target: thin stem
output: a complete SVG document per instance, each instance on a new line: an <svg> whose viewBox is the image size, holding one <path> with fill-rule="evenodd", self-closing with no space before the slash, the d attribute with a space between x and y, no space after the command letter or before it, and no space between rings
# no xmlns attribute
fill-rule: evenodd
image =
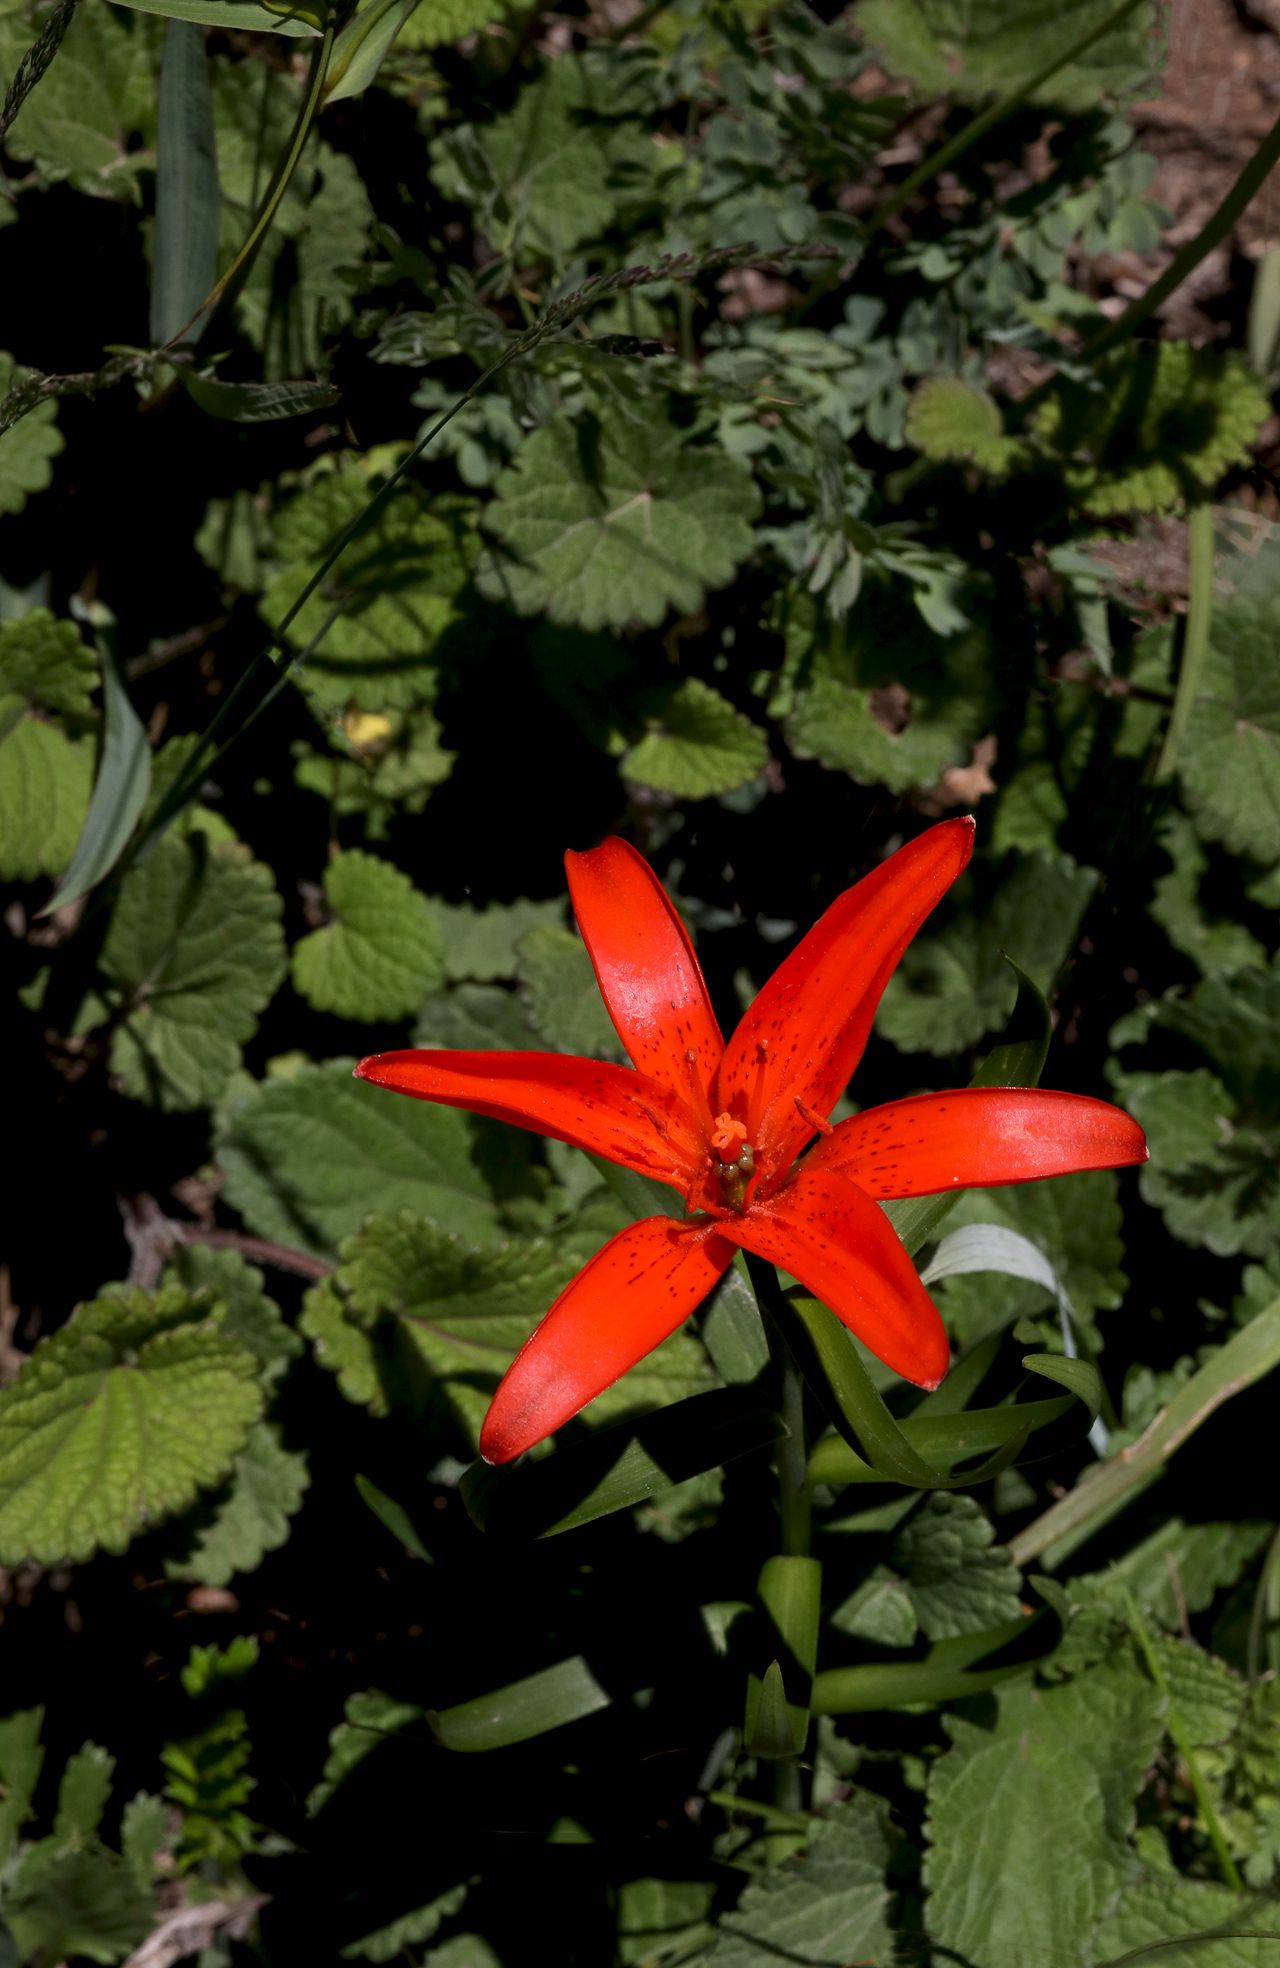
<svg viewBox="0 0 1280 1968"><path fill-rule="evenodd" d="M1156 782L1163 782L1172 777L1178 753L1199 691L1208 648L1212 613L1213 561L1213 508L1206 501L1193 507L1188 517L1189 600L1175 698L1155 772Z"/></svg>
<svg viewBox="0 0 1280 1968"><path fill-rule="evenodd" d="M781 1528L781 1549L784 1556L809 1556L811 1538L811 1495L807 1481L807 1455L803 1410L803 1380L785 1339L789 1311L773 1266L750 1252L745 1253L750 1280L762 1310L767 1314L766 1328L781 1380L780 1410L788 1431L778 1447L777 1466Z"/></svg>
<svg viewBox="0 0 1280 1968"><path fill-rule="evenodd" d="M1193 239L1180 250L1163 273L1112 322L1082 346L1081 355L1090 361L1130 336L1139 325L1154 313L1210 252L1226 238L1280 159L1280 117L1276 121L1241 171L1229 191Z"/></svg>
<svg viewBox="0 0 1280 1968"><path fill-rule="evenodd" d="M1124 0L1098 25L1051 59L1041 70L1015 87L967 123L935 151L925 156L913 171L871 215L867 228L868 238L896 215L923 186L940 174L1065 67L1077 59L1143 5L1146 0Z"/></svg>

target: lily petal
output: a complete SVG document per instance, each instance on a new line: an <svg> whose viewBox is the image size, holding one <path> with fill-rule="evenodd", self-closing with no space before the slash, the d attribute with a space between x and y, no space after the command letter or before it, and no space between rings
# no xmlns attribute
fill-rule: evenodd
<svg viewBox="0 0 1280 1968"><path fill-rule="evenodd" d="M733 1259L735 1250L709 1222L655 1217L634 1223L607 1243L565 1289L515 1359L497 1390L480 1433L480 1454L490 1463L505 1463L551 1434L667 1338L708 1294Z"/></svg>
<svg viewBox="0 0 1280 1968"><path fill-rule="evenodd" d="M1125 1112L1099 1099L1048 1090L969 1088L949 1093L920 1095L874 1108L840 1124L808 1153L802 1166L807 1170L838 1171L872 1196L886 1198L918 1196L965 1188L1012 1184L1089 1169L1117 1167L1144 1162L1149 1154L1142 1130Z"/></svg>
<svg viewBox="0 0 1280 1968"><path fill-rule="evenodd" d="M793 1181L772 1199L716 1224L721 1235L790 1272L895 1372L918 1386L932 1389L939 1384L949 1365L949 1343L940 1315L925 1290L906 1251L876 1203L843 1174L803 1167Z"/></svg>
<svg viewBox="0 0 1280 1968"><path fill-rule="evenodd" d="M709 1088L725 1047L699 965L684 925L653 871L629 843L612 836L594 851L566 853L565 862L573 905L610 1017L636 1069L693 1101L701 1119L710 1124Z"/></svg>
<svg viewBox="0 0 1280 1968"><path fill-rule="evenodd" d="M913 935L970 859L975 822L967 817L938 824L905 846L836 900L761 990L728 1043L712 1105L744 1118L758 1164L767 1161L766 1180L784 1171L815 1127L797 1103L824 1120L861 1058L882 991Z"/></svg>
<svg viewBox="0 0 1280 1968"><path fill-rule="evenodd" d="M492 1117L577 1146L687 1191L701 1171L706 1158L701 1132L688 1106L667 1088L624 1067L553 1053L409 1049L370 1056L356 1065L355 1076L418 1098Z"/></svg>

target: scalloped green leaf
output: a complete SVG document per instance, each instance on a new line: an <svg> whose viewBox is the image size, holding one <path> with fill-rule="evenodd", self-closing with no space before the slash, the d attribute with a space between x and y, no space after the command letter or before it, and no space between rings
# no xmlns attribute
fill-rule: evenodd
<svg viewBox="0 0 1280 1968"><path fill-rule="evenodd" d="M48 609L38 606L16 620L0 622L0 700L11 695L21 698L27 705L72 715L83 715L90 710L92 697L99 680L98 662L73 622L56 618Z"/></svg>
<svg viewBox="0 0 1280 1968"><path fill-rule="evenodd" d="M1099 877L1060 854L1041 853L1021 859L996 891L985 918L968 911L915 938L885 992L878 1015L879 1031L904 1051L929 1051L943 1056L960 1052L1007 1019L1017 995L1017 979L1003 952L1046 987L1073 948L1079 924Z"/></svg>
<svg viewBox="0 0 1280 1968"><path fill-rule="evenodd" d="M345 1396L381 1415L389 1410L394 1393L420 1404L440 1400L474 1444L493 1393L512 1358L589 1254L576 1241L533 1239L476 1247L438 1223L406 1213L370 1219L360 1235L344 1243L337 1271L308 1294L301 1322L321 1362L336 1372ZM588 1419L604 1422L635 1410L661 1406L707 1388L712 1377L703 1349L689 1333L680 1330L590 1405Z"/></svg>
<svg viewBox="0 0 1280 1968"><path fill-rule="evenodd" d="M324 889L330 922L302 939L291 953L294 988L316 1009L361 1022L391 1021L410 1015L444 980L444 947L442 934L425 899L416 891L408 876L385 860L355 849L337 854L325 870Z"/></svg>
<svg viewBox="0 0 1280 1968"><path fill-rule="evenodd" d="M684 799L702 799L727 794L757 778L768 761L768 742L764 733L714 689L695 677L680 683L649 720L649 731L624 755L619 767L625 778Z"/></svg>
<svg viewBox="0 0 1280 1968"><path fill-rule="evenodd" d="M750 1880L733 1913L722 1920L720 1936L707 1958L709 1968L759 1968L764 1961L850 1962L890 1960L893 1950L892 1895L886 1876L890 1856L881 1803L865 1791L830 1807L821 1819L810 1819L806 1844L794 1857Z"/></svg>
<svg viewBox="0 0 1280 1968"><path fill-rule="evenodd" d="M16 514L22 511L30 496L46 490L52 482L52 460L64 449L64 441L57 427L57 403L50 398L37 403L13 426L0 434L0 514ZM0 350L0 403L12 387L24 378L9 354Z"/></svg>
<svg viewBox="0 0 1280 1968"><path fill-rule="evenodd" d="M929 1893L926 1923L933 1940L988 1968L1025 1968L1030 1961L1086 1960L1090 1934L1131 1876L1130 1836L1135 1822L1134 1801L1163 1731L1160 1693L1123 1655L1097 1667L1079 1680L1043 1690L1026 1678L996 1690L994 1722L947 1719L953 1747L933 1764L929 1784L925 1878ZM1046 1852L1069 1851L1070 1864L1046 1865Z"/></svg>
<svg viewBox="0 0 1280 1968"><path fill-rule="evenodd" d="M1243 1110L1221 1080L1206 1068L1185 1072L1135 1072L1116 1075L1116 1095L1147 1133L1151 1157L1138 1174L1143 1198L1161 1211L1168 1229L1181 1243L1206 1247L1218 1256L1264 1256L1280 1239L1276 1210L1280 1156L1280 1132L1266 1117Z"/></svg>
<svg viewBox="0 0 1280 1968"><path fill-rule="evenodd" d="M327 704L354 704L376 712L406 706L433 695L438 644L462 618L458 600L470 574L460 529L430 512L416 489L398 490L366 531L346 548L321 587L304 605L286 631L290 644L302 650L319 634L340 598L344 609L296 674L305 688ZM336 539L363 513L381 482L370 469L342 464L320 474L284 507L275 525L274 548L279 565L260 602L264 618L271 626L280 621Z"/></svg>
<svg viewBox="0 0 1280 1968"><path fill-rule="evenodd" d="M154 140L156 116L156 71L163 30L156 20L99 6L76 9L49 69L26 98L4 143L11 158L36 166L36 183L67 180L78 190L102 197L138 202L140 174L152 167L152 155L134 139ZM7 84L35 35L20 12L0 14L0 79Z"/></svg>
<svg viewBox="0 0 1280 1968"><path fill-rule="evenodd" d="M70 863L90 801L93 778L92 745L70 739L60 728L31 717L22 717L0 742L0 879L27 881L61 874Z"/></svg>
<svg viewBox="0 0 1280 1968"><path fill-rule="evenodd" d="M98 1549L118 1551L155 1520L187 1508L200 1491L224 1479L262 1408L257 1357L224 1329L222 1310L176 1286L154 1295L126 1287L82 1306L64 1328L39 1344L0 1398L0 1561L10 1565L31 1557L44 1564L82 1560Z"/></svg>
<svg viewBox="0 0 1280 1968"><path fill-rule="evenodd" d="M907 441L930 459L968 461L996 475L1006 472L1018 457L1019 444L1005 435L1000 407L986 391L956 376L929 378L918 386L908 405L906 428Z"/></svg>
<svg viewBox="0 0 1280 1968"><path fill-rule="evenodd" d="M254 1424L232 1465L228 1487L214 1497L202 1518L192 1523L184 1553L165 1561L168 1575L224 1588L235 1576L253 1572L267 1555L286 1544L292 1518L300 1509L310 1480L305 1452L284 1448L278 1430L267 1423Z"/></svg>
<svg viewBox="0 0 1280 1968"><path fill-rule="evenodd" d="M625 419L613 409L549 422L525 440L510 468L497 480L496 496L484 513L485 528L499 544L480 564L482 591L522 614L545 613L553 622L592 630L625 628L632 621L656 628L671 609L687 615L701 608L707 592L727 584L752 547L751 522L759 512L759 496L747 467L735 457L694 442L665 421Z"/></svg>
<svg viewBox="0 0 1280 1968"><path fill-rule="evenodd" d="M555 1050L574 1055L618 1061L627 1057L606 1010L585 944L576 933L551 924L535 926L524 933L517 946L517 979L527 1018L535 1033Z"/></svg>
<svg viewBox="0 0 1280 1968"><path fill-rule="evenodd" d="M320 1065L306 1064L289 1077L237 1086L221 1114L216 1143L226 1199L256 1234L317 1255L332 1255L343 1238L358 1230L367 1216L405 1208L446 1221L467 1238L492 1239L497 1233L497 1218L488 1185L474 1155L483 1128L459 1111L396 1095L351 1078L352 1061L337 1060Z"/></svg>
<svg viewBox="0 0 1280 1968"><path fill-rule="evenodd" d="M125 878L102 953L101 970L125 1011L112 1043L111 1063L129 1095L168 1110L193 1110L216 1100L240 1062L240 1051L286 970L281 904L269 871L235 843L210 848L203 834L162 837Z"/></svg>
<svg viewBox="0 0 1280 1968"><path fill-rule="evenodd" d="M1280 1942L1280 1923L1274 1916L1272 1901L1259 1902L1217 1882L1164 1874L1132 1883L1091 1936L1087 1958L1103 1965L1132 1961L1136 1968L1148 1959L1159 1968L1273 1968Z"/></svg>
<svg viewBox="0 0 1280 1968"><path fill-rule="evenodd" d="M891 74L908 77L924 93L977 101L1004 94L1040 73L1056 51L1084 38L1115 12L1116 0L1062 0L1049 12L1035 5L1010 8L1007 0L861 0L856 17L859 33L881 51ZM1133 92L1150 79L1152 64L1152 9L1142 6L1044 84L1032 99L1092 112L1105 94ZM1046 34L1051 27L1053 45L1046 47Z"/></svg>
<svg viewBox="0 0 1280 1968"><path fill-rule="evenodd" d="M1221 841L1231 851L1264 863L1280 862L1280 668L1275 657L1280 634L1280 601L1241 596L1215 606L1209 652L1177 761L1179 776L1198 831L1209 840Z"/></svg>
<svg viewBox="0 0 1280 1968"><path fill-rule="evenodd" d="M74 1957L100 1963L116 1963L144 1941L154 1922L154 1897L150 1884L140 1881L129 1860L97 1845L68 1849L43 1839L26 1853L5 1892L4 1921L25 1960L59 1962Z"/></svg>
<svg viewBox="0 0 1280 1968"><path fill-rule="evenodd" d="M1123 349L1107 359L1088 383L1060 377L1031 420L1035 435L1052 453L1073 500L1095 514L1158 513L1212 493L1226 472L1249 461L1252 445L1271 412L1266 390L1238 356L1181 342L1152 342Z"/></svg>

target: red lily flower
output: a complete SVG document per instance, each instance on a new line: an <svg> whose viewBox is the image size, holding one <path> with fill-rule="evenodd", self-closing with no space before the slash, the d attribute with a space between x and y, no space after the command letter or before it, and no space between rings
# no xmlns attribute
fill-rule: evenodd
<svg viewBox="0 0 1280 1968"><path fill-rule="evenodd" d="M685 927L650 867L620 838L565 858L572 901L607 1008L634 1069L556 1054L413 1050L384 1053L359 1062L356 1076L416 1097L487 1115L566 1141L672 1185L686 1195L689 1216L645 1218L617 1234L567 1286L509 1368L488 1411L479 1443L486 1461L505 1463L553 1432L664 1340L709 1293L741 1247L785 1268L895 1371L920 1387L935 1388L950 1364L946 1329L877 1200L1012 1183L1146 1160L1144 1134L1126 1114L1094 1098L1030 1089L975 1089L903 1098L830 1127L826 1119L861 1057L881 994L912 936L969 860L975 823L966 817L933 826L837 899L760 992L725 1045Z"/></svg>

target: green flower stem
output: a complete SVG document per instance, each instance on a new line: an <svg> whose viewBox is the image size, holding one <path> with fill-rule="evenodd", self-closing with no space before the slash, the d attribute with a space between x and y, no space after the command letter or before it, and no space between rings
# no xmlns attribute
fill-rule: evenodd
<svg viewBox="0 0 1280 1968"><path fill-rule="evenodd" d="M746 1261L752 1285L766 1318L772 1349L781 1373L782 1387L780 1409L788 1432L778 1448L778 1472L782 1554L788 1556L809 1556L811 1529L811 1495L807 1481L807 1456L804 1427L802 1378L785 1338L790 1313L773 1266L748 1251Z"/></svg>
<svg viewBox="0 0 1280 1968"><path fill-rule="evenodd" d="M1123 1594L1131 1629L1145 1660L1149 1673L1168 1703L1165 1722L1168 1733L1186 1766L1203 1824L1218 1863L1224 1882L1235 1891L1243 1892L1243 1882L1228 1849L1211 1797L1201 1775L1192 1744L1171 1693L1165 1673L1132 1593L1126 1588Z"/></svg>
<svg viewBox="0 0 1280 1968"><path fill-rule="evenodd" d="M1192 507L1188 519L1189 598L1175 698L1155 774L1158 783L1171 779L1181 744L1199 689L1208 647L1212 613L1213 561L1213 524L1211 504L1205 502Z"/></svg>
<svg viewBox="0 0 1280 1968"><path fill-rule="evenodd" d="M1276 1528L1264 1557L1252 1608L1248 1637L1247 1670L1250 1683L1256 1683L1267 1669L1280 1666L1280 1528Z"/></svg>
<svg viewBox="0 0 1280 1968"><path fill-rule="evenodd" d="M1146 0L1123 0L1099 25L1055 55L1042 69L1016 86L973 118L935 151L925 156L914 170L872 214L867 225L868 238L880 229L908 203L915 193L950 166L1064 68L1076 60L1144 4Z"/></svg>
<svg viewBox="0 0 1280 1968"><path fill-rule="evenodd" d="M1179 251L1164 272L1113 321L1083 345L1081 355L1090 361L1129 337L1173 293L1208 254L1226 238L1280 159L1280 117L1276 121L1241 171L1229 191L1193 239Z"/></svg>

